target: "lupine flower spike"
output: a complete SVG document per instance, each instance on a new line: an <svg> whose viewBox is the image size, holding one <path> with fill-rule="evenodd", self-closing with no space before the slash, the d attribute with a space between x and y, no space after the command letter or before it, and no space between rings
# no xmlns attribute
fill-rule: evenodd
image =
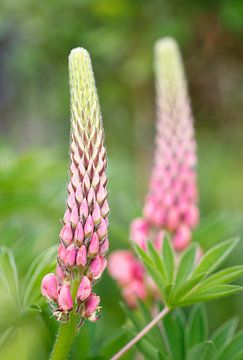
<svg viewBox="0 0 243 360"><path fill-rule="evenodd" d="M199 219L196 173L197 158L192 115L188 97L185 77L179 49L175 41L168 37L157 42L155 46L155 64L157 103L157 120L155 146L154 163L150 180L148 194L145 201L144 210L144 217L133 222L131 228L131 238L145 248L147 239L153 236L155 243L159 241L159 230L166 230L172 235L172 239L175 250L180 251L187 247L192 238L192 231L198 223Z"/></svg>
<svg viewBox="0 0 243 360"><path fill-rule="evenodd" d="M183 66L178 46L173 39L165 38L157 42L155 46L155 65L157 117L154 162L143 212L143 217L132 220L129 237L146 251L148 240L152 240L156 249L161 250L165 231L171 233L173 245L176 251L180 252L188 246L191 240L193 228L197 225L199 219L197 185L196 180L196 167L197 163L196 152L196 144L194 136L193 120L191 112ZM139 279L136 272L129 270L138 268L137 259L128 251L124 254L123 250L111 253L109 264L109 271L122 288L124 298L129 305L135 305L137 297L142 300L151 292L155 297L157 293L156 287L141 265L140 275ZM128 268L129 279L124 280L124 272L118 272L115 268L118 262L123 264L123 268ZM133 284L140 285L135 287Z"/></svg>
<svg viewBox="0 0 243 360"><path fill-rule="evenodd" d="M93 291L94 284L101 276L106 266L106 260L105 256L109 246L107 234L109 206L107 201L106 152L104 145L104 137L102 120L91 62L88 52L84 49L79 48L72 50L69 59L70 102L71 110L70 181L68 185L68 194L67 205L63 220L63 224L60 234L60 244L58 250L56 274L47 274L42 281L41 291L49 303L54 315L58 320L67 321L72 310L80 315L80 324L85 318L93 321L99 319L100 299Z"/></svg>

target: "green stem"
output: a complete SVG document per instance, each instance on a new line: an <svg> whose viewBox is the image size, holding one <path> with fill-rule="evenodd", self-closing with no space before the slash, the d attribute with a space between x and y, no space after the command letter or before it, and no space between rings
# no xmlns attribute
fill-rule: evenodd
<svg viewBox="0 0 243 360"><path fill-rule="evenodd" d="M54 345L53 350L50 356L50 360L66 360L76 335L78 332L78 326L79 316L75 313L75 309L70 314L70 316L69 321L60 325L56 340ZM76 295L79 283L79 281L78 280L74 280L72 288L72 298L74 299Z"/></svg>

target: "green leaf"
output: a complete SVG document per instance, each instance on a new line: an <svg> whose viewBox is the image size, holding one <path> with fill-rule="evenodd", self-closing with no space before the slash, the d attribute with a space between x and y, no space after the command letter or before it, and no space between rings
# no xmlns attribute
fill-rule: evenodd
<svg viewBox="0 0 243 360"><path fill-rule="evenodd" d="M228 240L216 245L206 252L204 256L202 258L199 264L196 268L192 275L193 277L201 273L208 273L208 274L214 271L225 259L232 251L235 248L239 241L239 238L236 238Z"/></svg>
<svg viewBox="0 0 243 360"><path fill-rule="evenodd" d="M151 257L152 258L155 265L156 265L157 269L160 273L162 277L164 282L166 283L166 270L164 261L162 257L154 247L151 241L148 242L148 247Z"/></svg>
<svg viewBox="0 0 243 360"><path fill-rule="evenodd" d="M23 280L23 285L21 295L23 306L26 306L31 303L37 303L41 296L40 289L42 277L49 272L53 271L55 269L56 257L56 250L57 252L56 246L54 246L47 250L46 250L40 254L36 258L31 265Z"/></svg>
<svg viewBox="0 0 243 360"><path fill-rule="evenodd" d="M164 292L164 287L165 285L162 277L160 272L158 271L156 266L153 261L147 253L136 244L134 244L134 247L139 257L142 261L145 267L152 278L158 287L162 294L163 296Z"/></svg>
<svg viewBox="0 0 243 360"><path fill-rule="evenodd" d="M175 284L176 287L179 287L187 278L192 271L195 259L196 247L193 245L192 245L185 251L183 253L181 257L177 272Z"/></svg>
<svg viewBox="0 0 243 360"><path fill-rule="evenodd" d="M185 351L184 342L184 334L185 322L182 311L181 310L177 310L172 313L168 314L163 320L163 324L165 339L170 354L172 359L183 360L184 360Z"/></svg>
<svg viewBox="0 0 243 360"><path fill-rule="evenodd" d="M187 296L188 296L194 287L199 284L201 280L205 277L206 274L199 274L199 275L192 278L190 278L183 283L175 292L172 297L172 302L173 306L178 305L179 305L182 300Z"/></svg>
<svg viewBox="0 0 243 360"><path fill-rule="evenodd" d="M196 303L208 301L227 296L231 295L240 291L243 290L243 287L235 285L218 285L211 289L210 291L204 292L203 289L200 289L200 292L196 292L192 295L193 294L189 294L182 299L179 303L180 306L186 306L191 305Z"/></svg>
<svg viewBox="0 0 243 360"><path fill-rule="evenodd" d="M18 273L15 261L14 256L11 250L6 247L2 246L0 249L0 280L11 298L14 300L16 304L19 304L19 286Z"/></svg>
<svg viewBox="0 0 243 360"><path fill-rule="evenodd" d="M207 316L205 308L203 305L199 305L201 306L194 306L190 314L188 325L186 329L186 341L188 351L190 349L197 344L204 342L208 337L208 329Z"/></svg>
<svg viewBox="0 0 243 360"><path fill-rule="evenodd" d="M241 359L243 358L243 331L237 333L235 337L233 339L220 354L217 360L231 360L240 359L239 355L240 356L242 356Z"/></svg>
<svg viewBox="0 0 243 360"><path fill-rule="evenodd" d="M163 258L165 266L167 280L167 284L172 284L174 279L174 253L171 245L171 241L169 240L168 236L165 236L163 243Z"/></svg>
<svg viewBox="0 0 243 360"><path fill-rule="evenodd" d="M208 289L217 285L230 283L231 281L235 280L243 275L243 266L241 265L239 266L233 266L222 270L214 274L202 281L199 287L199 288L203 288L205 292Z"/></svg>
<svg viewBox="0 0 243 360"><path fill-rule="evenodd" d="M212 341L206 341L206 342L199 344L195 346L189 351L187 355L186 360L212 360L216 353L216 348Z"/></svg>
<svg viewBox="0 0 243 360"><path fill-rule="evenodd" d="M238 323L238 321L236 318L232 318L234 319L231 319L225 323L215 331L211 337L211 339L215 345L219 350L223 349L231 340L232 339Z"/></svg>

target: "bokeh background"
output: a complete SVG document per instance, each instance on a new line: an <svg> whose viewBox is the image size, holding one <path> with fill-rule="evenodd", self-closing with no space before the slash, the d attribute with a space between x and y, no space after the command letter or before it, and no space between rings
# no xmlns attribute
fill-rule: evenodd
<svg viewBox="0 0 243 360"><path fill-rule="evenodd" d="M22 0L1 0L0 5L0 244L11 249L12 254L5 249L0 256L0 262L7 272L0 274L0 359L46 359L55 337L56 324L46 307L42 313L33 303L40 301L38 275L34 288L28 288L31 279L27 275L44 260L37 257L52 245L57 243L60 226L59 219L63 216L66 194L69 135L69 104L67 58L72 47L82 46L88 49L91 55L103 114L109 158L109 188L111 208L110 225L111 249L129 247L128 228L132 218L140 214L152 157L155 111L154 107L153 44L159 37L172 36L179 42L184 60L194 115L198 145L199 165L200 204L202 216L201 226L195 235L205 247L228 236L243 233L243 83L243 2L239 0L163 0L102 0L54 0L44 1ZM98 358L99 349L107 344L114 335L118 334L124 321L124 316L119 305L120 293L115 283L106 274L96 289L102 296L103 316L97 324L86 324L77 340L77 350L72 359ZM211 330L231 316L240 316L239 328L243 328L243 296L235 296L229 299L217 301L207 305ZM237 252L231 257L230 262L242 263L243 245L242 241ZM49 251L44 257L45 266L51 265L55 255ZM22 295L16 301L11 298L12 292ZM22 302L27 287L29 292L28 297Z"/></svg>

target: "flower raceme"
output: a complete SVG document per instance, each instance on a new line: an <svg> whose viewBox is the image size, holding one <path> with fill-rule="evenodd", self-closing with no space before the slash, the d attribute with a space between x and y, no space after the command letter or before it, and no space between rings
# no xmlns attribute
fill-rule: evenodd
<svg viewBox="0 0 243 360"><path fill-rule="evenodd" d="M69 60L70 104L71 108L70 181L68 185L68 194L67 205L63 220L63 226L60 232L60 243L58 250L56 274L48 274L43 278L41 288L42 293L46 298L50 305L54 315L59 320L64 321L68 320L70 311L74 311L80 314L81 320L88 319L94 322L98 317L100 298L93 291L94 284L101 276L107 264L106 255L109 245L107 234L109 206L107 201L106 152L104 145L104 136L102 120L91 62L88 52L83 48L72 49Z"/></svg>
<svg viewBox="0 0 243 360"><path fill-rule="evenodd" d="M151 238L156 240L161 229L166 230L171 234L173 245L176 251L183 251L191 241L192 231L198 223L199 219L196 167L197 161L193 122L181 57L177 44L173 39L165 38L157 42L155 46L155 64L157 104L157 118L154 159L148 194L146 197L143 212L143 218L134 220L131 226L131 239L146 249L146 241Z"/></svg>
<svg viewBox="0 0 243 360"><path fill-rule="evenodd" d="M134 219L131 224L130 231L130 239L146 250L148 240L153 241L155 248L161 251L165 230L171 235L174 248L178 253L184 250L190 243L192 236L192 231L198 223L199 218L196 170L197 161L193 122L180 52L174 39L166 38L157 42L155 46L155 62L157 119L155 144L154 161L148 191L143 210L143 217ZM126 262L126 267L133 268L137 262L136 258L128 251L124 257L124 251L115 251L110 257L109 271L112 277L117 280L122 289L125 301L130 305L134 306L137 298L143 299L152 291L156 297L157 290L152 281L144 271L143 277L139 280L140 287L131 285L138 280L131 271L129 280L125 285L121 280L122 274L116 274L114 257L119 262ZM139 290L144 288L143 292Z"/></svg>

